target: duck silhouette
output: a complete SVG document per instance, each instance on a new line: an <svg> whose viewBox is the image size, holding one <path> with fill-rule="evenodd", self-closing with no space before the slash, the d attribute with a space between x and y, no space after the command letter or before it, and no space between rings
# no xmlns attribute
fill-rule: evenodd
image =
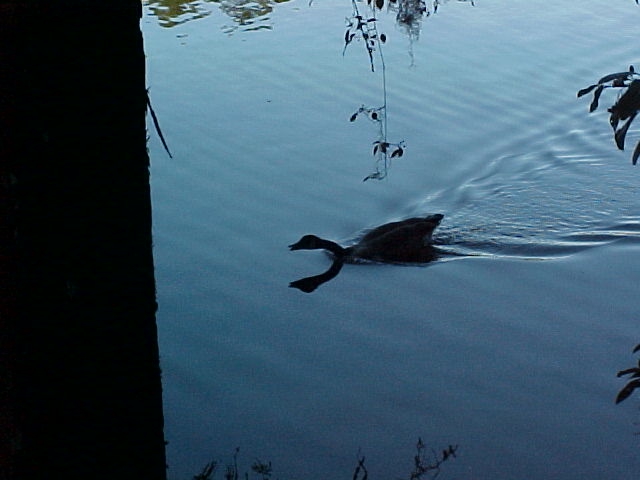
<svg viewBox="0 0 640 480"><path fill-rule="evenodd" d="M321 238L315 235L305 235L297 242L289 246L290 250L309 250L322 249L331 253L334 258L333 264L327 271L319 275L304 278L290 283L290 287L297 288L305 292L310 293L323 283L332 279L339 273L344 263L355 263L359 261L368 261L399 264L410 263L427 263L437 259L439 251L432 244L432 234L443 218L443 214L436 214L425 217L419 217L388 223L375 228L366 233L358 242L351 246L344 247L333 241Z"/></svg>

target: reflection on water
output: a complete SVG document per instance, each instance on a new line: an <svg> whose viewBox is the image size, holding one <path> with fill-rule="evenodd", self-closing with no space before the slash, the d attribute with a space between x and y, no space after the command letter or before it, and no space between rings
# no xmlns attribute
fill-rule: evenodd
<svg viewBox="0 0 640 480"><path fill-rule="evenodd" d="M164 27L172 27L184 23L188 21L205 17L212 13L214 7L207 5L213 3L218 3L211 0L146 0L145 3L150 14L158 18L159 24Z"/></svg>
<svg viewBox="0 0 640 480"><path fill-rule="evenodd" d="M275 4L287 2L289 0L259 0L255 1L251 0L222 0L220 3L220 9L231 18L233 19L235 25L226 29L227 33L231 33L234 29L241 29L245 31L268 29L272 28L268 22L269 18L267 15L271 13Z"/></svg>
<svg viewBox="0 0 640 480"><path fill-rule="evenodd" d="M144 0L144 4L148 7L148 12L157 18L160 25L164 27L172 27L189 21L203 18L212 14L216 6L233 20L234 25L225 28L228 34L237 29L245 31L265 29L272 29L267 16L272 12L275 4L288 2L290 0ZM412 42L418 39L422 24L422 19L437 12L439 6L450 0L435 0L428 2L421 0L388 0L385 7L396 14L397 25L406 33ZM475 6L474 0L455 0L459 2L468 2Z"/></svg>
<svg viewBox="0 0 640 480"><path fill-rule="evenodd" d="M436 13L441 5L448 2L450 0L434 0L430 2L423 0L389 0L388 10L396 13L396 23L399 29L405 33L408 37L410 42L409 47L409 54L413 64L414 60L413 47L413 43L419 39L423 19ZM459 2L469 2L472 6L476 6L474 0L456 0Z"/></svg>
<svg viewBox="0 0 640 480"><path fill-rule="evenodd" d="M234 25L225 28L226 32L230 33L237 29L246 31L262 29L270 29L267 15L271 13L275 4L287 2L288 0L158 0L146 0L146 4L151 15L157 17L160 25L164 27L172 27L193 20L203 18L211 14L216 7L211 4L216 4L220 10L230 17L233 21Z"/></svg>
<svg viewBox="0 0 640 480"><path fill-rule="evenodd" d="M332 266L322 274L301 279L291 283L290 287L297 288L307 293L314 291L318 286L336 277L345 262L353 263L364 261L399 264L425 264L433 261L439 256L440 252L432 246L432 234L444 217L441 213L425 217L417 217L389 223L377 227L367 232L353 245L345 248L335 242L312 235L305 235L296 243L289 246L290 250L315 250L322 249L332 254L334 258Z"/></svg>
<svg viewBox="0 0 640 480"><path fill-rule="evenodd" d="M464 458L452 464L453 478L611 478L629 480L637 478L637 445L629 446L632 429L623 409L614 410L615 372L629 357L615 357L637 339L637 297L640 220L637 171L612 146L603 107L590 119L574 93L588 81L636 60L627 42L636 27L619 1L605 20L592 13L600 0L577 2L546 3L543 9L524 0L445 4L426 20L415 48L416 67L406 65L406 36L395 28L395 14L379 16L388 70L391 139L407 139L408 148L387 182L362 183L360 174L375 147L367 121L347 122L359 105L380 105L380 67L373 75L362 42L342 58L344 18L351 8L348 0L315 0L311 9L303 2L278 7L287 28L224 36L224 14L181 26L181 33L202 35L202 41L183 46L155 21L146 23L151 73L157 103L177 161L168 163L156 138L149 141L158 156L153 165L159 302L171 478L189 478L204 462L237 446L274 461L284 478L303 478L310 472L337 479L351 470L357 448L381 460L379 479L397 477L399 444L425 432L464 445ZM320 252L289 252L285 247L310 231L352 246L361 228L430 212L447 214L433 236L435 248L469 256L454 262L447 254L424 267L334 264ZM592 375L577 375L575 368L584 358ZM311 296L299 293L311 290L337 274ZM316 274L287 288L288 281Z"/></svg>

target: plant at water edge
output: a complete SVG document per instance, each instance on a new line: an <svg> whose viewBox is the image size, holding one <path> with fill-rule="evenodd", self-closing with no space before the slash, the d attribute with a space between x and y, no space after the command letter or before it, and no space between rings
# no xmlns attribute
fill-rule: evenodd
<svg viewBox="0 0 640 480"><path fill-rule="evenodd" d="M416 445L416 454L414 457L414 466L409 476L409 480L418 480L427 479L434 480L440 474L442 464L447 461L456 457L458 445L450 445L439 453L432 449L429 455L425 453L426 446L420 437ZM359 456L358 463L351 480L368 480L368 472L365 465L365 456Z"/></svg>
<svg viewBox="0 0 640 480"><path fill-rule="evenodd" d="M629 397L636 389L640 389L640 360L638 360L638 366L620 371L616 374L618 378L629 375L632 380L627 383L623 389L621 389L616 398L616 404L620 403ZM634 347L633 352L634 353L640 352L640 343Z"/></svg>
<svg viewBox="0 0 640 480"><path fill-rule="evenodd" d="M270 461L265 463L257 459L250 467L252 472L260 477L260 480L270 480L272 473L272 465ZM237 458L239 452L239 448L236 448L233 455L232 463L227 464L224 475L223 474L224 480L239 480L239 471ZM205 466L201 472L193 477L193 480L213 480L219 462L214 460L205 465ZM244 480L249 480L249 473L245 471L244 476Z"/></svg>
<svg viewBox="0 0 640 480"><path fill-rule="evenodd" d="M458 445L450 445L438 452L432 449L428 453L423 440L419 437L416 446L416 453L413 459L413 468L409 475L408 480L434 480L440 473L442 464L456 457ZM273 470L271 462L264 462L257 460L251 466L251 471L262 480L271 480ZM223 480L238 480L239 472L237 458L240 448L235 448L232 463L227 465ZM200 473L194 476L192 480L213 480L219 462L215 460L206 465ZM358 462L351 480L368 480L368 473L365 463L365 457L358 455ZM249 472L245 472L244 479L250 480Z"/></svg>

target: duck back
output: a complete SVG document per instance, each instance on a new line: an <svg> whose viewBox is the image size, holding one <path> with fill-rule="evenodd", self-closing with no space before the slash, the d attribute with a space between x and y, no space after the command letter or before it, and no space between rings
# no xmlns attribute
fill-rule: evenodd
<svg viewBox="0 0 640 480"><path fill-rule="evenodd" d="M383 225L370 231L355 245L350 250L350 255L354 257L384 262L405 263L424 263L434 260L438 253L431 244L433 232L442 219L442 215L438 214L422 218L412 218Z"/></svg>

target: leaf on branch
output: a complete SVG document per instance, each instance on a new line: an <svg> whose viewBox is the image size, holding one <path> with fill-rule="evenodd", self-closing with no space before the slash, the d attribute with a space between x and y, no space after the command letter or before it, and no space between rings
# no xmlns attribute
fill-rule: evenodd
<svg viewBox="0 0 640 480"><path fill-rule="evenodd" d="M578 91L577 96L579 98L584 95L592 91L594 88L598 87L598 84L594 84L587 87Z"/></svg>
<svg viewBox="0 0 640 480"><path fill-rule="evenodd" d="M359 112L355 112L350 118L350 122L354 122L355 121L357 117Z"/></svg>
<svg viewBox="0 0 640 480"><path fill-rule="evenodd" d="M615 402L616 404L620 403L625 400L633 393L635 389L640 388L640 380L633 380L626 385L618 394Z"/></svg>
<svg viewBox="0 0 640 480"><path fill-rule="evenodd" d="M398 157L402 157L404 151L402 147L398 147L396 150L395 149L391 155L391 158Z"/></svg>
<svg viewBox="0 0 640 480"><path fill-rule="evenodd" d="M614 135L617 147L621 150L624 150L624 145L626 134L630 126L636 115L636 112L634 112L625 123L622 128L616 131Z"/></svg>
<svg viewBox="0 0 640 480"><path fill-rule="evenodd" d="M637 164L638 159L640 156L640 141L637 143L632 156L632 164L635 165ZM634 351L634 354L640 346L639 344Z"/></svg>
<svg viewBox="0 0 640 480"><path fill-rule="evenodd" d="M380 150L381 153L385 153L388 145L386 142L375 141L377 142L374 142L373 155L377 155L375 154Z"/></svg>
<svg viewBox="0 0 640 480"><path fill-rule="evenodd" d="M639 372L640 370L639 368L629 368L631 369L626 369L618 372L617 375L618 378L622 377L630 374Z"/></svg>
<svg viewBox="0 0 640 480"><path fill-rule="evenodd" d="M348 29L345 34L345 49L353 40L356 35L356 34L352 32Z"/></svg>
<svg viewBox="0 0 640 480"><path fill-rule="evenodd" d="M635 73L634 69L632 64L629 71L623 72L618 72L611 74L605 76L598 80L598 84L602 84L610 82L616 82L623 81L629 78L631 74Z"/></svg>
<svg viewBox="0 0 640 480"><path fill-rule="evenodd" d="M450 456L455 458L456 456L456 451L458 447L457 445L455 446L449 445L447 449L443 449L442 452L442 460L443 462L447 460Z"/></svg>
<svg viewBox="0 0 640 480"><path fill-rule="evenodd" d="M612 128L616 129L619 120L624 120L636 114L639 109L640 111L640 80L633 80L629 85L625 92L612 107L607 110L611 113L610 122Z"/></svg>
<svg viewBox="0 0 640 480"><path fill-rule="evenodd" d="M363 182L365 182L370 179L380 179L384 178L384 175L380 172L376 172L369 175L363 179Z"/></svg>
<svg viewBox="0 0 640 480"><path fill-rule="evenodd" d="M598 85L594 93L594 96L592 101L590 105L590 113L591 113L597 109L598 105L599 99L604 88L604 85Z"/></svg>

